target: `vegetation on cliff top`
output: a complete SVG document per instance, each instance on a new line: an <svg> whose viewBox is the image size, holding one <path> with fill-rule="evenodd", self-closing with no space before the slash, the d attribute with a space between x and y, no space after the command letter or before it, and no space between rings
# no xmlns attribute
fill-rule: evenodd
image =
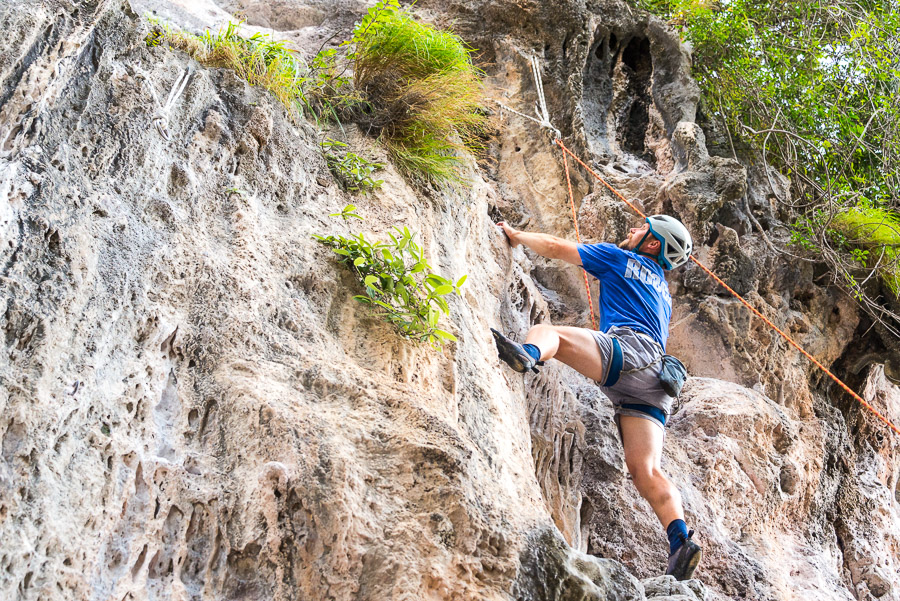
<svg viewBox="0 0 900 601"><path fill-rule="evenodd" d="M472 50L456 35L418 22L400 8L397 0L389 0L377 4L358 25L351 40L355 89L366 99L354 117L364 130L379 137L386 145L395 164L406 173L429 183L463 183L461 156L467 151L477 151L482 148L481 137L487 129L487 119L481 107L482 95L479 72L472 62Z"/></svg>
<svg viewBox="0 0 900 601"><path fill-rule="evenodd" d="M206 66L229 68L251 84L264 87L282 102L295 121L306 114L320 121L356 122L366 134L378 137L401 172L416 181L439 186L465 184L463 156L469 151L480 151L488 122L482 103L481 73L472 63L472 50L456 35L416 21L394 0L383 0L371 7L354 29L352 37L337 48L321 49L308 65L283 42L257 32L248 38L239 35L240 23L230 23L217 33L191 34L157 22L146 40L150 46L165 44L184 51Z"/></svg>
<svg viewBox="0 0 900 601"><path fill-rule="evenodd" d="M240 23L229 22L226 27L216 33L207 31L199 35L191 34L157 21L152 21L153 28L145 40L150 47L164 44L185 52L205 66L227 68L252 85L263 87L275 96L287 109L292 119L302 117L304 107L308 105L306 94L308 69L282 41L275 41L267 35L256 33L246 39L238 34Z"/></svg>
<svg viewBox="0 0 900 601"><path fill-rule="evenodd" d="M900 271L898 212L900 208L900 25L900 9L896 2L844 0L832 2L788 0L636 0L636 4L668 19L693 46L694 74L703 90L704 112L725 129L739 153L750 149L751 158L773 165L791 178L793 199L777 198L782 214L795 222L794 240L802 247L818 251L836 275L867 308L878 313L897 296ZM879 298L881 293L872 274L878 274L889 297Z"/></svg>

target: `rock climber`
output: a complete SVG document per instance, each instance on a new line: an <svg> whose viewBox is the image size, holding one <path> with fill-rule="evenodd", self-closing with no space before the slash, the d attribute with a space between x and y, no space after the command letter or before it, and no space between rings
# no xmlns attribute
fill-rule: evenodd
<svg viewBox="0 0 900 601"><path fill-rule="evenodd" d="M660 464L666 425L673 404L672 389L660 375L670 358L664 354L672 308L671 297L663 272L685 264L692 250L692 239L684 225L670 215L649 216L640 227L631 228L629 234L621 243L579 244L547 234L520 231L503 222L498 223L513 248L523 244L539 255L577 265L599 280L600 332L585 328L537 324L530 329L523 345L511 340L492 328L500 358L516 371L524 373L554 357L597 383L615 407L615 419L623 446L627 468L638 491L649 503L667 532L670 548L667 572L680 580L690 578L703 553L685 524L680 493L663 472Z"/></svg>

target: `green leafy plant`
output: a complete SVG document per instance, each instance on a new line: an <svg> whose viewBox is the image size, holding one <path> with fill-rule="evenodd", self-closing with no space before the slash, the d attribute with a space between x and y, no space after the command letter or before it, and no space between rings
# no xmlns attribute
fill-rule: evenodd
<svg viewBox="0 0 900 601"><path fill-rule="evenodd" d="M320 144L325 154L326 161L330 170L343 189L347 191L364 193L378 188L383 184L383 180L373 178L372 173L383 168L384 164L367 159L347 150L348 146L346 143L329 138Z"/></svg>
<svg viewBox="0 0 900 601"><path fill-rule="evenodd" d="M444 341L456 341L455 337L450 333L437 327L441 313L449 315L448 294L457 294L468 276L464 275L455 283L431 271L431 267L425 259L423 249L414 241L415 235L406 227L396 227L389 235L390 242L373 242L366 239L362 233L352 233L348 235L313 236L316 240L329 247L339 256L339 260L350 268L365 290L365 294L354 296L356 300L373 308L377 314L393 324L403 337L419 342L428 342L439 348ZM362 220L354 205L347 205L342 212L330 215L346 220L355 219Z"/></svg>
<svg viewBox="0 0 900 601"><path fill-rule="evenodd" d="M347 74L346 62L336 48L320 50L311 61L309 70L304 80L304 90L307 106L317 121L331 121L339 124L366 103L353 87L351 76Z"/></svg>
<svg viewBox="0 0 900 601"><path fill-rule="evenodd" d="M425 183L458 185L464 182L461 156L464 152L481 150L488 121L482 108L481 72L472 63L472 50L456 35L418 22L401 8L397 0L383 0L372 7L357 26L349 43L352 49L348 57L352 61L355 87L366 102L360 105L355 120L365 131L377 136L385 144L392 159L402 172Z"/></svg>

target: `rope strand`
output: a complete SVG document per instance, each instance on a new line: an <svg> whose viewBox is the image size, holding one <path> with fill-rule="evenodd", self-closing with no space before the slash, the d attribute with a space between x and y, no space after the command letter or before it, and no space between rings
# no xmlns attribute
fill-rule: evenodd
<svg viewBox="0 0 900 601"><path fill-rule="evenodd" d="M563 154L569 198L577 241L581 244L581 240L578 225L574 202L574 198L567 159L566 154ZM597 330L593 307L592 296L590 291L589 282L586 271L582 268L582 272L589 305L592 329Z"/></svg>
<svg viewBox="0 0 900 601"><path fill-rule="evenodd" d="M550 122L544 94L538 60L536 56L531 56L532 76L538 93L538 103L535 111L539 118L534 118L514 110L498 102L502 108L533 121L543 128L549 129L555 136L554 142L563 152L564 165L573 220L577 241L581 242L579 233L567 155L571 157L641 217L647 219L646 214L626 198L573 153L562 142L560 132ZM761 319L825 373L843 389L889 427L894 433L900 436L900 429L879 412L784 332L692 255L688 258L727 290L755 315ZM593 305L586 272L583 271L590 309L592 326L596 329L593 310Z"/></svg>

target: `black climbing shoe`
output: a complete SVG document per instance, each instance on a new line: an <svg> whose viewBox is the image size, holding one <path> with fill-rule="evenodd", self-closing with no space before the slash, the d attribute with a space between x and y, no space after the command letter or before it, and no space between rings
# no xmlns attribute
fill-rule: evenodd
<svg viewBox="0 0 900 601"><path fill-rule="evenodd" d="M498 350L498 356L514 370L521 373L524 373L530 370L537 372L536 365L543 365L543 362L537 361L526 352L522 345L509 339L495 329L491 328Z"/></svg>
<svg viewBox="0 0 900 601"><path fill-rule="evenodd" d="M690 579L702 556L701 548L695 543L691 539L695 531L691 530L686 538L683 538L683 544L673 553L669 557L666 575L673 575L679 581Z"/></svg>

